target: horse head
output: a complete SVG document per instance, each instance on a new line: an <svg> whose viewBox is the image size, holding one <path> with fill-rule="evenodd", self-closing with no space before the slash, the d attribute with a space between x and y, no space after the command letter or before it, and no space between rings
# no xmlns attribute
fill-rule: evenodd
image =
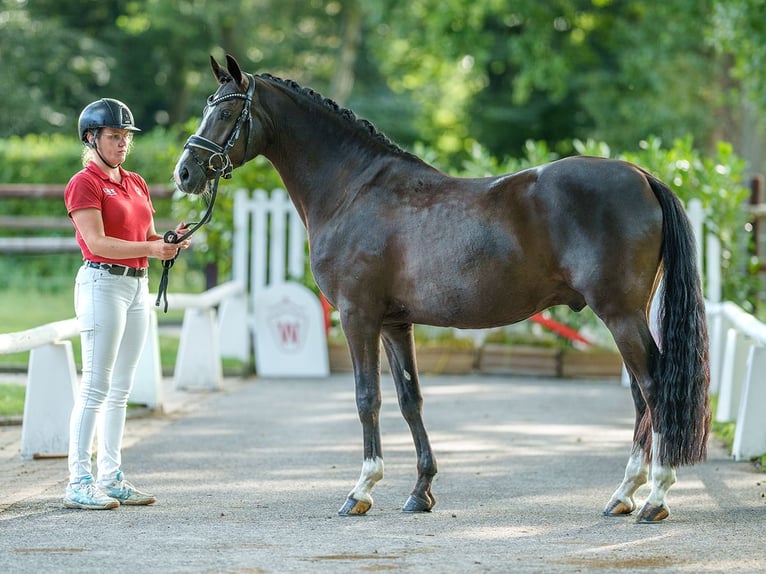
<svg viewBox="0 0 766 574"><path fill-rule="evenodd" d="M233 168L240 166L257 155L260 148L259 142L263 135L262 124L258 116L253 114L253 104L257 97L255 91L255 77L242 71L234 58L227 54L227 68L222 68L214 58L210 57L211 67L219 85L215 93L208 98L200 124L195 134L189 137L174 170L174 180L177 188L184 193L197 194L203 193L207 181L217 176L229 178Z"/></svg>

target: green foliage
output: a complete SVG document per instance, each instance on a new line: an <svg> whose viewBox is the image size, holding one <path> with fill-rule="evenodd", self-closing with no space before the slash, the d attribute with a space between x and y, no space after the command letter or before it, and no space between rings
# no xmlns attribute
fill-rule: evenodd
<svg viewBox="0 0 766 574"><path fill-rule="evenodd" d="M719 236L723 251L724 298L737 302L750 311L755 306L756 282L741 237L745 237L746 214L742 208L750 192L743 184L746 178L746 165L729 144L718 142L715 154L705 155L695 148L690 137L674 140L672 147L666 149L659 138L644 139L636 150L617 154L606 143L593 140L574 140L563 147L583 154L623 158L646 168L668 184L684 202L699 197L707 213L706 229ZM233 221L233 192L237 189L263 189L269 191L282 185L277 173L266 159L259 157L234 171L232 179L222 181L212 221L194 236L194 248L179 258L177 275L186 271L203 274L213 262L219 267L219 282L230 277ZM9 183L64 183L80 166L81 146L74 137L29 135L0 140L0 178ZM468 154L459 168L449 168L449 153L419 145L414 152L435 165L445 164L453 175L476 177L514 172L559 158L561 154L552 150L546 142L527 140L523 156L498 159L478 143L469 141ZM139 172L152 184L171 184L173 168L188 135L196 129L197 120L191 120L184 130L159 128L142 134L136 139L125 168ZM0 264L0 287L19 286L21 281L34 277L42 290L63 287L54 280L64 271L76 267L76 256L5 256ZM170 200L155 199L156 218L190 222L198 220L208 205L199 197L191 197L178 193ZM48 199L3 200L4 213L27 215L64 215L63 204ZM203 281L200 290L211 283Z"/></svg>
<svg viewBox="0 0 766 574"><path fill-rule="evenodd" d="M640 149L633 153L625 153L621 157L644 167L661 179L685 202L695 198L701 200L706 213L706 232L716 234L721 242L722 251L723 299L738 302L749 312L753 312L757 295L757 279L754 273L757 262L749 259L747 245L741 238L751 238L746 229L748 221L745 209L750 193L749 189L744 185L747 180L746 162L735 154L731 145L724 142L718 142L714 153L706 156L693 147L691 137L673 141L673 148L663 149L661 140L653 138L641 142Z"/></svg>
<svg viewBox="0 0 766 574"><path fill-rule="evenodd" d="M743 143L738 152L762 170L757 143L764 141L763 120L766 103L762 72L766 31L762 25L763 1L669 0L662 3L577 0L536 1L462 0L315 0L311 2L274 2L267 0L141 0L113 2L38 0L0 0L0 94L0 137L29 133L71 133L81 107L100 96L120 97L131 107L141 128L180 125L198 113L214 84L208 69L208 55L234 54L247 71L269 72L298 81L350 107L407 147L420 140L446 154L449 165L456 166L470 154L471 139L479 141L496 156L522 155L525 140L546 141L560 153L559 142L595 137L623 150L652 133L669 142L691 133L698 146L713 154L717 139Z"/></svg>
<svg viewBox="0 0 766 574"><path fill-rule="evenodd" d="M75 128L71 137L58 134L45 135L31 134L24 136L12 136L6 139L0 139L0 183L40 183L44 184L59 183L65 184L71 175L81 168L82 145L74 136Z"/></svg>

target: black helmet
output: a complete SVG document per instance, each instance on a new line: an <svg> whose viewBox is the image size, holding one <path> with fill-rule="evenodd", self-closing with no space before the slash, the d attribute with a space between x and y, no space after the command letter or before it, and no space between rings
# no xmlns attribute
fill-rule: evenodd
<svg viewBox="0 0 766 574"><path fill-rule="evenodd" d="M135 126L132 113L125 104L115 99L107 98L103 98L87 105L82 111L79 117L78 124L78 129L79 135L82 141L87 143L86 135L88 131L104 127L134 131L142 131Z"/></svg>

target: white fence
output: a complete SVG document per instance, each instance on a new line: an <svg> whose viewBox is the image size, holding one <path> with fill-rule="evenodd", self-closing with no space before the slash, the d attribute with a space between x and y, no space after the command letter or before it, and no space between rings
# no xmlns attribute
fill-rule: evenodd
<svg viewBox="0 0 766 574"><path fill-rule="evenodd" d="M748 460L766 453L766 346L766 326L731 302L722 302L721 259L720 243L714 235L704 233L704 214L700 200L692 200L686 208L697 239L698 249L698 268L704 269L706 284L705 291L710 342L711 394L718 395L718 403L713 418L719 422L736 422L735 437L731 453L736 460Z"/></svg>
<svg viewBox="0 0 766 574"><path fill-rule="evenodd" d="M67 451L69 415L73 407L78 381L70 339L79 336L77 319L68 319L21 332L0 334L0 355L30 351L24 413L22 422L21 455L25 459L50 456L63 456ZM170 309L186 309L173 379L177 389L215 389L220 385L222 378L221 360L223 356L237 356L245 353L243 343L247 340L246 303L244 288L241 284L232 281L201 294L168 294L168 304ZM156 313L151 313L148 335L138 365L135 382L129 400L156 409L162 408L162 378Z"/></svg>
<svg viewBox="0 0 766 574"><path fill-rule="evenodd" d="M214 389L220 385L222 355L248 360L253 350L250 319L257 295L269 286L304 277L307 251L305 229L287 195L280 189L269 194L259 189L251 196L242 190L235 193L234 281L199 295L169 294L169 308L184 308L185 312L174 377L176 387ZM719 395L715 420L737 422L733 456L739 461L766 453L766 417L763 412L766 397L766 327L731 303L721 302L720 246L713 235L704 236L704 214L699 201L691 201L687 209L698 241L698 261L700 269L704 268L710 330L711 392ZM27 416L50 421L49 411L38 407L39 400L50 405L54 391L66 395L56 405L57 410L66 412L65 401L70 400L75 378L68 339L77 335L75 323L63 321L21 333L0 335L0 353L30 350L29 383L24 422L30 434L36 425L28 424ZM161 377L155 318L141 362L132 400L154 407L161 407L160 385ZM25 449L22 454L45 453L48 448L40 439L41 448ZM62 379L53 381L53 373Z"/></svg>
<svg viewBox="0 0 766 574"><path fill-rule="evenodd" d="M258 373L263 376L324 377L329 374L329 361L323 310L318 298L299 281L305 276L308 250L305 228L287 193L281 189L275 189L270 194L263 190L255 190L251 197L245 189L235 192L234 203L233 279L245 285L250 296L250 321L252 336L250 340Z"/></svg>

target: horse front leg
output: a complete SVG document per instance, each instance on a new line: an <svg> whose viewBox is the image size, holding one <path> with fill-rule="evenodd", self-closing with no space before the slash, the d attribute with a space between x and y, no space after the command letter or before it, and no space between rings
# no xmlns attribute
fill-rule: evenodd
<svg viewBox="0 0 766 574"><path fill-rule="evenodd" d="M631 374L631 390L636 411L636 419L633 442L633 448L625 472L624 479L612 496L604 511L605 515L613 516L630 514L637 508L633 495L648 479L651 470L652 487L649 495L637 517L638 523L656 523L668 517L670 511L665 503L665 496L676 480L675 470L672 466L662 465L660 456L662 436L654 431L652 427L651 408L646 399L648 396L651 401L653 396L651 384L641 386L635 376Z"/></svg>
<svg viewBox="0 0 766 574"><path fill-rule="evenodd" d="M437 466L422 416L423 400L419 383L414 350L413 328L411 324L384 327L382 334L384 347L386 351L397 392L400 410L410 429L416 450L418 478L416 484L402 510L406 512L426 512L431 510L436 502L431 490L433 478L437 472Z"/></svg>
<svg viewBox="0 0 766 574"><path fill-rule="evenodd" d="M339 515L363 515L373 506L372 489L383 477L384 468L382 452L379 419L381 404L380 377L380 331L364 333L364 327L356 328L345 321L344 326L354 369L356 402L359 418L362 425L364 458L360 478L354 487L349 493L345 502L338 512Z"/></svg>

